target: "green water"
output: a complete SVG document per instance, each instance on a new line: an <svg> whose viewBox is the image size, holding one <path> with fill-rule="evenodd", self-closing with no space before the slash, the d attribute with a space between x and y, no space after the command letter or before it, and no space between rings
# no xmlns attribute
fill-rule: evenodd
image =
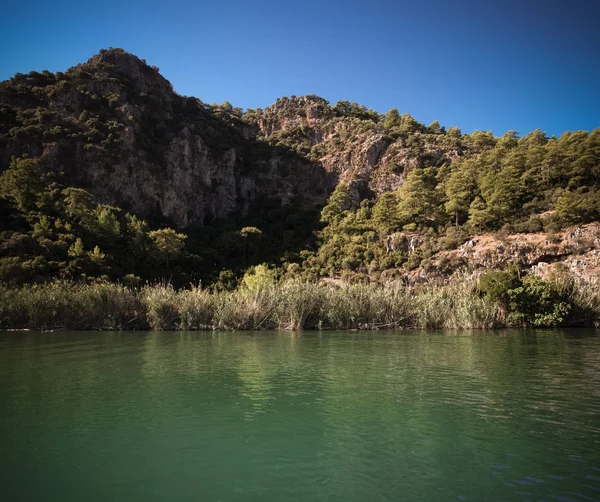
<svg viewBox="0 0 600 502"><path fill-rule="evenodd" d="M460 333L309 333L300 335L268 333L0 333L0 501L432 501L445 500L536 501L600 501L600 338L597 331L575 331Z"/></svg>

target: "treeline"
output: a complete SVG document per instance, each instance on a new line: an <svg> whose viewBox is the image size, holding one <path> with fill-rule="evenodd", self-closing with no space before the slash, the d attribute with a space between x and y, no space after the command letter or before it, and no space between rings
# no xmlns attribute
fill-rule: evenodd
<svg viewBox="0 0 600 502"><path fill-rule="evenodd" d="M373 228L383 235L402 230L406 231L434 229L438 232L450 226L461 227L472 233L499 229L509 223L516 231L535 232L551 226L558 227L597 220L600 216L600 128L590 132L584 131L568 132L557 138L549 138L538 129L520 139L514 130L498 138L487 132L478 132L460 137L465 153L442 165L413 169L406 173L405 181L397 191L384 193L372 204L367 204L372 210ZM323 220L328 223L338 221L343 212L359 209L360 201L350 199L348 187L342 184L330 198L330 207L323 212ZM394 132L397 126L390 126Z"/></svg>
<svg viewBox="0 0 600 502"><path fill-rule="evenodd" d="M487 231L552 233L568 225L598 220L600 213L600 131L567 133L558 138L547 138L538 130L520 139L512 132L498 139L489 133L476 133L462 137L474 155L465 155L438 167L413 168L397 192L386 192L376 199L357 199L347 184L339 184L319 216L312 213L266 205L263 212L181 232L168 228L151 228L145 221L116 207L96 203L93 195L83 189L64 186L64 176L42 167L37 159L13 159L8 169L0 176L0 202L4 214L0 222L0 280L13 283L38 282L53 278L100 277L137 284L169 277L178 286L201 281L221 289L233 289L246 267L263 262L275 264L291 277L315 278L343 274L348 278L364 276L374 277L386 270L407 270L428 266L434 252L459 246L469 235ZM419 248L410 251L400 246L390 252L386 237L397 233L421 235Z"/></svg>
<svg viewBox="0 0 600 502"><path fill-rule="evenodd" d="M436 121L427 126L393 108L384 115L357 103L342 100L333 105L315 95L280 99L268 108L243 111L227 102L208 106L196 98L177 95L155 68L120 49L110 49L63 73L31 72L0 83L0 158L4 169L0 176L0 282L14 284L99 277L134 285L166 278L178 287L200 283L218 290L233 289L248 267L267 262L290 278L316 279L341 275L350 280L385 279L419 267L428 269L436 252L457 247L471 235L484 232L556 232L568 226L600 219L600 130L575 132L549 138L539 130L522 137L511 131L500 137L484 131L465 134L455 127L445 128ZM157 210L148 209L144 220L124 206L100 204L86 170L126 162L128 169L163 169L166 164L151 164L148 159L162 159L175 137L186 128L217 153L235 150L236 170L262 187L256 200L246 202L240 194L237 214L221 220L206 219L178 229ZM220 197L217 185L202 195ZM399 245L401 239L411 239L419 245ZM331 194L337 175L344 179ZM366 145L374 145L372 155L363 151Z"/></svg>
<svg viewBox="0 0 600 502"><path fill-rule="evenodd" d="M117 207L98 203L91 193L82 189L63 185L64 177L42 167L37 159L13 158L8 169L0 175L0 281L11 284L43 282L58 278L84 280L97 277L133 286L166 278L178 287L198 283L212 284L216 289L232 289L245 270L253 264L275 260L285 249L298 248L310 238L318 215L289 208L265 207L270 213L271 221L259 212L244 218L234 218L208 226L190 228L183 233L166 226L152 228L146 221Z"/></svg>
<svg viewBox="0 0 600 502"><path fill-rule="evenodd" d="M53 175L41 168L36 159L13 159L9 167L0 177L0 199L4 216L0 221L0 280L13 283L40 282L52 277L67 279L93 277L117 278L134 285L143 279L154 279L175 274L183 275L187 267L192 268L196 257L184 251L186 235L169 228L151 230L146 222L118 208L97 203L93 195L81 188L63 187L53 179Z"/></svg>
<svg viewBox="0 0 600 502"><path fill-rule="evenodd" d="M544 232L551 234L570 225L597 221L600 216L600 129L590 133L583 131L563 134L560 138L548 138L538 130L522 138L512 131L499 138L487 132L476 132L461 139L473 154L461 156L438 167L415 168L406 173L405 181L396 192L385 192L375 200L357 200L348 184L339 184L321 213L324 229L319 233L320 245L314 253L309 253L303 264L303 270L311 277L351 272L373 276L381 271L400 267L410 270L420 266L427 267L431 256L437 251L456 248L470 235L485 232L518 233ZM391 252L386 243L387 236L396 234L419 235L419 248L409 252L405 249Z"/></svg>

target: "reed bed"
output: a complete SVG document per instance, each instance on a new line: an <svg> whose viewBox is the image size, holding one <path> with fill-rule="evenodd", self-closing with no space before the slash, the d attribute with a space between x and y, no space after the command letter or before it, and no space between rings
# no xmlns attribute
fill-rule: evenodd
<svg viewBox="0 0 600 502"><path fill-rule="evenodd" d="M436 329L488 329L510 325L501 307L477 293L476 278L463 276L446 285L421 285L410 288L399 282L380 284L347 284L313 283L295 280L244 287L228 292L213 292L197 287L178 291L166 283L133 288L111 283L83 283L59 281L43 284L14 287L0 286L0 329L130 330L137 329L168 330L294 330L317 329L398 329L413 328ZM573 306L567 325L600 326L600 300L597 293L581 285L572 284L563 286Z"/></svg>

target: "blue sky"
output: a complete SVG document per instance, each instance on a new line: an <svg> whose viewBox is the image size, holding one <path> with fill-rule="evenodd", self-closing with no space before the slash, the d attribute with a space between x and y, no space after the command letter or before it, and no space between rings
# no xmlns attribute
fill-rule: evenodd
<svg viewBox="0 0 600 502"><path fill-rule="evenodd" d="M0 18L0 80L32 70L60 71L87 59L104 47L121 47L158 66L180 94L196 96L207 103L228 101L243 108L268 106L279 96L315 93L333 102L342 99L353 100L384 113L393 106L427 124L436 119L444 126L458 126L465 132L484 129L500 134L511 129L526 133L539 127L551 135L567 130L600 128L600 0L513 0L343 1L315 0L293 1L240 0L196 1L118 1L88 2L32 0L26 3L13 2L4 4Z"/></svg>

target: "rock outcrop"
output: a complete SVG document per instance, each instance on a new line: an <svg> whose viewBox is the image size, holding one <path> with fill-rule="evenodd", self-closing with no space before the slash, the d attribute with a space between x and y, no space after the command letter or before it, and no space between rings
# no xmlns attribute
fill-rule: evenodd
<svg viewBox="0 0 600 502"><path fill-rule="evenodd" d="M447 278L457 271L465 268L471 271L480 272L491 269L504 268L511 264L517 264L522 269L544 278L548 278L559 269L566 270L575 278L586 282L594 287L600 287L600 223L592 223L587 225L571 227L563 231L550 236L542 233L514 234L501 238L491 234L484 234L473 237L456 249L436 253L431 259L431 264L427 269L419 268L404 275L407 282L425 282ZM411 243L415 244L418 236L408 234L400 237L396 236L394 241L405 246L407 252L414 252L416 248L410 248Z"/></svg>
<svg viewBox="0 0 600 502"><path fill-rule="evenodd" d="M170 83L144 61L118 48L103 51L86 62L57 75L47 72L21 75L0 84L0 106L2 110L0 153L0 171L7 167L12 156L26 156L38 158L48 171L60 172L65 185L82 187L93 192L100 202L128 209L148 219L166 221L180 228L193 224L204 224L217 219L246 214L252 207L270 201L271 205L284 205L293 202L300 209L322 205L337 183L337 176L329 176L321 164L289 150L278 149L256 136L257 129L227 110L215 109L194 98L183 97L175 93ZM302 119L311 124L318 120L320 107L328 110L325 100L304 100L308 115ZM287 122L273 122L273 128L287 127Z"/></svg>
<svg viewBox="0 0 600 502"><path fill-rule="evenodd" d="M600 224L573 227L550 236L539 233L500 236L489 234L477 235L453 250L430 249L421 257L417 254L427 240L425 229L439 236L455 219L457 227L478 212L485 190L476 186L470 171L456 191L460 208L448 213L446 187L451 165L467 163L496 141L489 132L462 136L458 129L445 131L436 122L428 127L397 111L382 116L355 103L341 102L332 107L325 99L312 95L279 99L268 108L242 111L228 104L208 106L196 98L178 95L156 67L120 49L108 49L63 73L33 72L0 83L0 173L10 165L12 156L35 158L56 187L80 187L92 192L100 203L112 205L145 218L153 228L166 224L181 228L209 225L216 220L249 218L265 223L264 215L271 213L277 237L284 233L277 210L287 207L299 212L319 210L339 183L347 185L353 207L368 212L380 194L397 191L411 171L417 169L427 178L426 191L439 199L425 205L429 214L419 216L421 222L398 221L396 227L368 227L370 242L353 242L360 232L350 231L348 239L354 247L334 249L338 270L348 251L354 249L359 259L347 261L347 268L363 273L398 274L410 283L444 279L463 267L476 272L513 263L544 277L561 265L578 277L596 285L600 268ZM509 179L504 191L486 195L496 203L486 214L493 223L487 226L466 225L462 228L498 229L518 212L519 197L505 208L500 200L530 184L529 213L540 225L521 229L549 228L539 222L552 205L538 200L539 178L535 184L531 173L543 166L547 201L562 198L563 213L580 196L582 214L559 225L596 220L600 210L596 202L600 152L582 156L576 141L594 140L573 134L572 156L562 157L562 150L549 151L546 162L539 161L537 148L547 140L533 132L515 161L523 163L523 173L514 172L512 162L505 171ZM398 232L377 244L380 255L393 252L414 258L410 263L386 261L378 268L371 267L376 253L364 253L363 247L377 241L379 233L403 228L421 232ZM490 162L488 185L500 185L504 178L495 179L496 164ZM316 218L303 226L306 235L317 229ZM289 252L291 259L298 261L299 250L286 249L276 259ZM516 144L517 139L509 134L497 144ZM505 150L493 150L499 159L512 159ZM536 159L533 170L526 171L526 158ZM465 189L473 194L466 202L460 198ZM287 232L297 230L292 218ZM564 166L575 165L574 176ZM586 185L576 185L584 177ZM472 173L481 171L478 163ZM283 248L289 239L281 238Z"/></svg>
<svg viewBox="0 0 600 502"><path fill-rule="evenodd" d="M197 99L178 95L157 68L120 49L108 49L63 73L37 72L21 75L0 84L1 129L0 154L0 171L8 166L11 156L35 156L50 170L60 171L71 185L91 190L101 202L129 209L148 219L168 220L179 228L245 214L255 206L270 200L272 205L294 203L297 208L322 206L339 181L347 183L357 198L373 197L399 187L407 171L415 167L438 166L459 154L456 145L439 136L411 131L411 136L387 137L377 116L374 121L342 111L315 95L279 99L264 110L252 110L244 114L230 106L208 106Z"/></svg>

